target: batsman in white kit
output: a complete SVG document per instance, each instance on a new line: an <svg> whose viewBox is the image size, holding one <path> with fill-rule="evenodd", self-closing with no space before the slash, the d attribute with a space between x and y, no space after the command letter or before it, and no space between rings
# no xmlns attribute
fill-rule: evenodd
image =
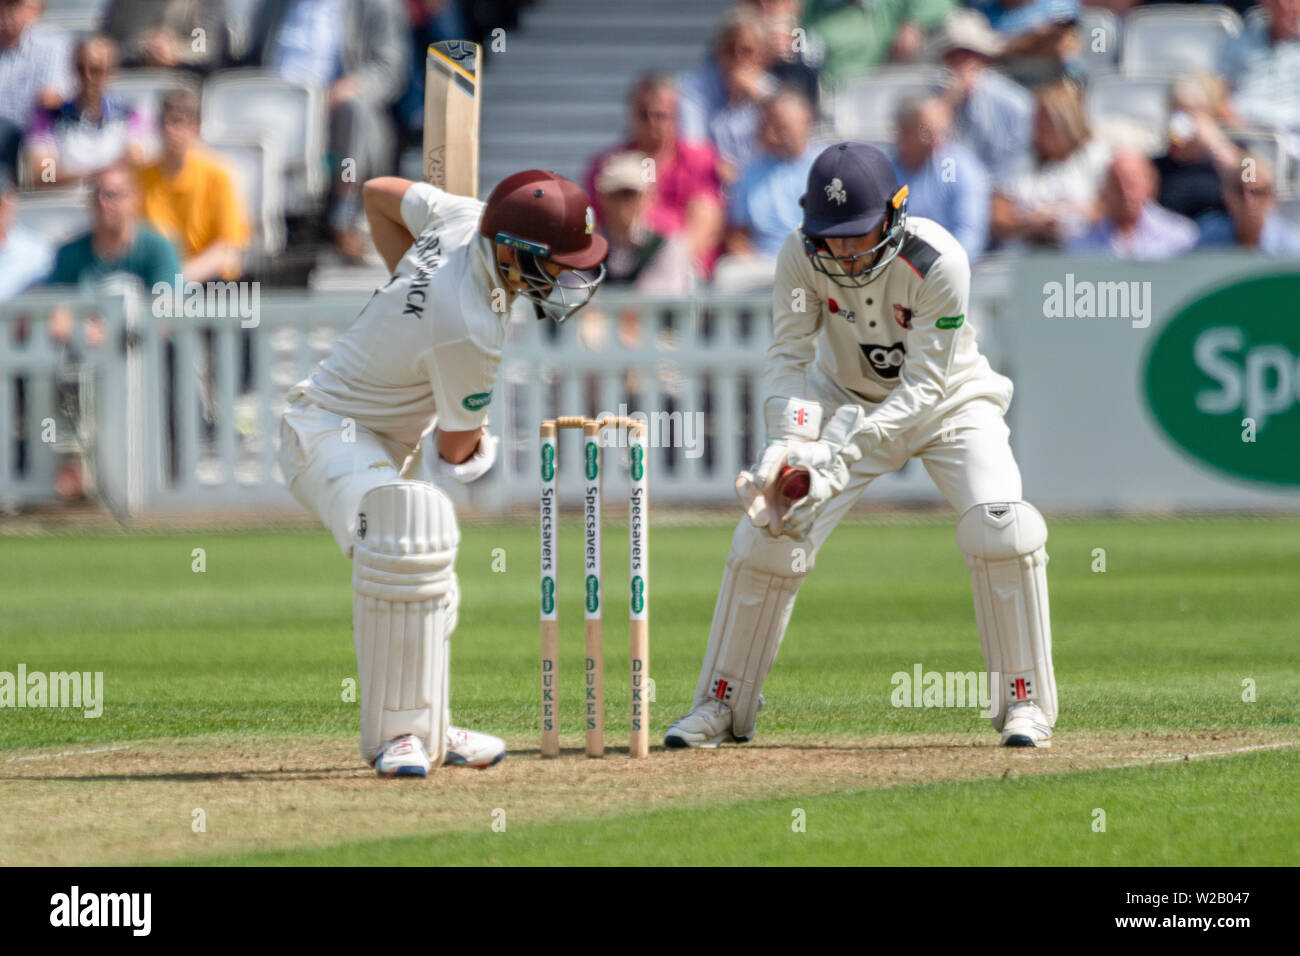
<svg viewBox="0 0 1300 956"><path fill-rule="evenodd" d="M373 239L392 275L310 376L293 387L281 427L280 465L293 496L319 517L352 562L354 642L361 685L361 755L383 776L422 776L442 764L488 767L505 757L505 743L497 737L451 726L449 710L449 638L456 627L459 592L455 567L459 533L452 505L441 484L477 480L493 466L498 442L488 429L488 413L513 306L530 302L537 319L563 321L585 305L603 279L607 242L593 232L593 213L580 187L553 173L530 169L505 178L484 202L392 176L368 181L362 190ZM415 480L421 442L431 429L437 453L430 465L434 481Z"/></svg>
<svg viewBox="0 0 1300 956"><path fill-rule="evenodd" d="M1012 397L1012 381L994 371L979 351L968 313L971 266L955 238L937 222L907 215L907 193L882 151L865 144L839 143L820 153L809 174L802 225L788 237L778 257L773 295L774 330L763 379L768 443L758 463L736 480L746 512L733 534L692 710L667 729L667 747L716 747L725 740L751 740L764 699L761 693L789 623L800 584L814 565L818 550L873 479L918 458L958 516L955 539L970 572L978 634L990 679L994 725L1006 746L1048 747L1057 715L1046 572L1046 526L1040 513L1025 500L1004 417ZM888 554L862 554L863 574Z"/></svg>

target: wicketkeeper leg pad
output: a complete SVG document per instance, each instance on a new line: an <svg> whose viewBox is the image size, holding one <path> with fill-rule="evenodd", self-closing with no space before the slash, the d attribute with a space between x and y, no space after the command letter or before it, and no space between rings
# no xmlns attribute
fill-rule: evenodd
<svg viewBox="0 0 1300 956"><path fill-rule="evenodd" d="M422 739L434 768L445 759L449 709L449 638L455 626L459 593L454 567L459 535L452 504L442 491L425 482L397 481L372 488L361 498L353 554L354 638L361 689L361 743L363 759L372 763L384 745L395 737L413 733Z"/></svg>
<svg viewBox="0 0 1300 956"><path fill-rule="evenodd" d="M730 705L733 717L733 736L744 741L752 735L760 703L760 691L771 670L793 610L799 587L812 559L802 555L809 545L787 537L774 539L754 528L746 517L738 526L725 566L693 708L713 699Z"/></svg>
<svg viewBox="0 0 1300 956"><path fill-rule="evenodd" d="M957 522L956 537L971 576L977 626L993 693L993 726L1001 731L1009 704L1024 700L1037 702L1050 726L1057 717L1057 699L1051 649L1051 633L1046 568L1048 557L1045 547L1048 532L1041 514L1026 501L978 504L968 510Z"/></svg>

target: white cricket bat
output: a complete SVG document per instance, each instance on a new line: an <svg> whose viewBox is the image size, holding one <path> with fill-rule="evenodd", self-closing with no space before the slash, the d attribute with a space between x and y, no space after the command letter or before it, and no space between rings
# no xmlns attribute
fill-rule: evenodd
<svg viewBox="0 0 1300 956"><path fill-rule="evenodd" d="M423 133L424 175L426 181L451 193L474 198L478 196L478 148L480 119L479 72L482 55L481 46L470 41L452 40L431 44L427 49L424 125Z"/></svg>

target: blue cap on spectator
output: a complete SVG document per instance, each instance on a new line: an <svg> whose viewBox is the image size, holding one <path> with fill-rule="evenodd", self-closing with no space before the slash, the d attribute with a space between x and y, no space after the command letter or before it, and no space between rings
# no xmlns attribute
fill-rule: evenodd
<svg viewBox="0 0 1300 956"><path fill-rule="evenodd" d="M885 219L888 204L899 188L892 164L881 150L868 144L845 142L827 147L816 159L809 173L807 191L800 201L804 211L803 231L806 236L837 237L866 235Z"/></svg>

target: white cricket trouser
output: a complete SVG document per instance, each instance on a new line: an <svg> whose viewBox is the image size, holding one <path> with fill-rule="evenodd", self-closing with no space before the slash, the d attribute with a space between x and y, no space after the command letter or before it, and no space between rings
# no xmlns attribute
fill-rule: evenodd
<svg viewBox="0 0 1300 956"><path fill-rule="evenodd" d="M360 500L372 488L398 480L416 450L383 437L359 424L327 411L303 398L289 406L282 419L280 462L287 486L296 499L316 515L333 535L344 554L351 559Z"/></svg>

